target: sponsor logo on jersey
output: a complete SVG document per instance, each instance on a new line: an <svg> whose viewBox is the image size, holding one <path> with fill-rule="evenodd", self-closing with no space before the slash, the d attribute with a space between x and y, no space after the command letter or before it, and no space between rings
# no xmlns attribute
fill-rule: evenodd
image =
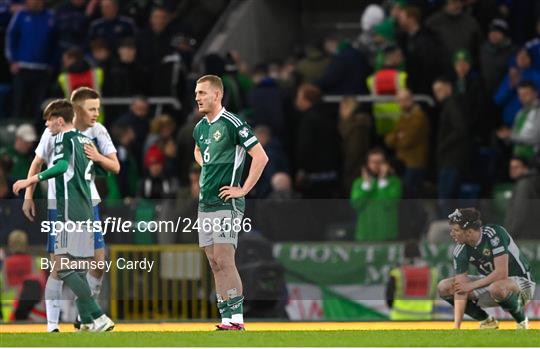
<svg viewBox="0 0 540 349"><path fill-rule="evenodd" d="M56 144L55 151L57 153L61 153L63 150L63 146L62 144L58 144L57 146Z"/></svg>
<svg viewBox="0 0 540 349"><path fill-rule="evenodd" d="M500 241L499 237L495 237L491 239L490 242L493 247L495 247L499 245Z"/></svg>
<svg viewBox="0 0 540 349"><path fill-rule="evenodd" d="M249 134L249 132L247 128L248 127L244 127L239 131L239 135L243 138L247 138Z"/></svg>
<svg viewBox="0 0 540 349"><path fill-rule="evenodd" d="M213 137L217 143L220 139L221 139L222 135L220 131L218 129L213 135Z"/></svg>
<svg viewBox="0 0 540 349"><path fill-rule="evenodd" d="M203 135L201 135L199 140L203 140Z"/></svg>
<svg viewBox="0 0 540 349"><path fill-rule="evenodd" d="M211 144L211 139L206 139L204 142L205 145L207 145Z"/></svg>
<svg viewBox="0 0 540 349"><path fill-rule="evenodd" d="M92 140L86 137L82 137L78 136L77 138L79 142L79 143L86 144L93 144Z"/></svg>
<svg viewBox="0 0 540 349"><path fill-rule="evenodd" d="M486 247L483 251L483 254L486 256L490 256L491 254L491 250L487 248Z"/></svg>
<svg viewBox="0 0 540 349"><path fill-rule="evenodd" d="M475 260L475 258L471 256L469 259L469 262L474 262Z"/></svg>

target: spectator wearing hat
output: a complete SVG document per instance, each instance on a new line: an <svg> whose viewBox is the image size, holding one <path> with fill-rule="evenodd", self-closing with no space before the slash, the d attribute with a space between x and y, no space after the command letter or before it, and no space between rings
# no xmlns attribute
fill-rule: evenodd
<svg viewBox="0 0 540 349"><path fill-rule="evenodd" d="M533 68L530 54L524 47L516 53L515 60L515 64L511 64L506 75L500 84L494 96L495 103L503 110L503 124L507 127L512 127L516 115L522 106L517 93L517 87L521 82L526 81L532 82L536 87L537 91L540 87L540 72Z"/></svg>
<svg viewBox="0 0 540 349"><path fill-rule="evenodd" d="M473 130L472 135L478 143L490 136L492 130L486 128L486 119L490 118L485 115L485 95L483 92L483 87L479 75L472 68L472 64L470 52L465 49L457 51L454 55L454 70L455 74L454 93L460 96L464 105L464 109L470 119L469 122Z"/></svg>
<svg viewBox="0 0 540 349"><path fill-rule="evenodd" d="M390 45L384 48L384 65L372 75L368 78L366 82L372 95L377 96L395 96L401 90L406 89L407 73L400 69L404 61L402 51L395 45ZM388 102L377 102L373 103L373 114L375 121L375 127L377 135L384 136L394 128L399 118L400 112L399 105L394 101Z"/></svg>
<svg viewBox="0 0 540 349"><path fill-rule="evenodd" d="M467 49L471 54L473 63L477 57L477 51L482 41L482 34L481 29L477 21L471 16L463 11L463 0L447 0L442 10L432 15L426 20L425 25L435 34L442 46L442 57L447 59L442 63L445 68L445 73L450 73L452 70L452 58L455 52L461 49Z"/></svg>
<svg viewBox="0 0 540 349"><path fill-rule="evenodd" d="M147 151L144 158L144 165L147 170L147 173L140 183L139 196L146 199L161 199L174 198L178 187L178 183L174 178L165 175L164 171L165 159L165 153L154 143Z"/></svg>
<svg viewBox="0 0 540 349"><path fill-rule="evenodd" d="M0 157L12 164L11 169L8 174L8 177L13 180L25 179L33 159L33 151L34 144L37 139L37 135L33 126L29 124L22 124L17 129L15 133L15 141L13 145L0 150Z"/></svg>
<svg viewBox="0 0 540 349"><path fill-rule="evenodd" d="M398 20L399 25L407 34L402 48L405 56L407 77L407 85L412 92L418 94L431 94L431 85L434 79L441 73L440 68L440 45L431 31L423 26L421 13L419 8L408 4L400 13Z"/></svg>
<svg viewBox="0 0 540 349"><path fill-rule="evenodd" d="M91 22L88 34L88 42L91 42L96 39L99 38L104 40L111 51L116 52L117 49L120 42L123 38L135 36L135 26L133 21L131 18L119 15L119 9L118 0L101 0L100 5L101 17Z"/></svg>
<svg viewBox="0 0 540 349"><path fill-rule="evenodd" d="M486 110L485 115L490 116L484 120L486 128L492 130L500 120L501 112L496 106L492 97L497 90L499 85L503 79L508 66L517 49L509 36L509 29L507 23L502 19L493 19L490 25L487 39L482 45L479 53L480 71L484 86L485 93L488 97L486 100Z"/></svg>

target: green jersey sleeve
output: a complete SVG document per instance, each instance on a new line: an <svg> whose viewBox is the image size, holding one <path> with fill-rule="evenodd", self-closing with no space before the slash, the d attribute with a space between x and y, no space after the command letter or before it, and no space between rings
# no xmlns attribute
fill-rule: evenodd
<svg viewBox="0 0 540 349"><path fill-rule="evenodd" d="M454 269L456 274L462 274L467 272L469 268L469 264L467 255L467 251L464 244L458 244L455 248L453 254L453 263Z"/></svg>
<svg viewBox="0 0 540 349"><path fill-rule="evenodd" d="M508 254L508 247L510 242L508 233L502 226L494 225L484 226L484 229L488 235L490 248L491 248L493 257L496 257L504 254Z"/></svg>
<svg viewBox="0 0 540 349"><path fill-rule="evenodd" d="M259 143L258 140L254 134L252 129L245 121L239 126L235 126L234 131L235 136L234 137L234 144L242 146L247 152L252 148Z"/></svg>
<svg viewBox="0 0 540 349"><path fill-rule="evenodd" d="M73 152L73 145L71 141L71 137L67 136L63 133L61 133L55 138L54 154L52 159L52 163L55 164L58 160L63 159L69 163L71 157Z"/></svg>

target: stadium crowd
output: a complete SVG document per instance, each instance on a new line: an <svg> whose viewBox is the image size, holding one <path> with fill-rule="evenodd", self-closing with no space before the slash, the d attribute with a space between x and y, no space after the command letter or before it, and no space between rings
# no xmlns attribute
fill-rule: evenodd
<svg viewBox="0 0 540 349"><path fill-rule="evenodd" d="M26 176L42 126L40 104L48 97L67 97L72 90L84 83L101 91L103 97L136 97L129 107L105 106L101 121L106 125L116 145L121 166L120 175L108 177L103 186L108 201L133 199L176 199L175 210L194 215L198 194L199 169L193 164L193 127L202 117L193 104L194 77L204 74L216 74L224 80L226 109L247 119L271 160L250 197L260 200L265 208L276 202L290 208L285 201L300 199L345 199L357 218L354 239L358 241L379 241L418 237L426 226L418 222L445 217L453 211L454 199L487 199L494 218L504 221L502 213L508 206L507 229L518 238L533 238L540 215L540 177L537 172L540 141L540 4L534 1L508 0L387 1L370 4L361 15L361 30L354 39L331 35L312 42L302 43L283 60L249 66L238 52L210 53L200 62L192 62L194 53L227 1L160 1L70 0L55 4L41 0L0 0L0 31L5 43L0 65L0 82L5 90L0 108L1 114L30 121L17 129L15 143L3 149L0 171L0 198L11 198L11 182ZM146 96L177 97L183 104L183 110L164 109L164 114L155 116ZM360 103L351 95L391 96L388 100ZM435 214L427 215L423 199L436 199ZM434 105L415 101L414 95L427 95L435 101ZM339 104L323 102L326 95L345 96ZM135 242L156 241L140 235ZM139 219L146 212L139 206Z"/></svg>

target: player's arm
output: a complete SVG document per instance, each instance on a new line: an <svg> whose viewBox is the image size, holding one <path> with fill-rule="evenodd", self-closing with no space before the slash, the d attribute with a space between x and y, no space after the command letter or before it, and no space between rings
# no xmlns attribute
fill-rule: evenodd
<svg viewBox="0 0 540 349"><path fill-rule="evenodd" d="M465 311L468 294L466 293L455 291L454 294L454 329L460 329L463 319ZM455 276L454 281L456 283L464 283L468 281L467 274L460 274Z"/></svg>
<svg viewBox="0 0 540 349"><path fill-rule="evenodd" d="M485 277L475 281L468 284L469 287L464 290L468 290L469 292L476 289L488 286L494 282L508 278L508 254L503 254L494 258L494 270L490 274ZM470 288L470 290L467 289Z"/></svg>
<svg viewBox="0 0 540 349"><path fill-rule="evenodd" d="M107 155L102 155L98 150L94 144L85 144L84 148L86 156L92 161L96 164L100 166L105 170L112 173L117 174L120 172L120 165L116 153L112 153Z"/></svg>
<svg viewBox="0 0 540 349"><path fill-rule="evenodd" d="M241 188L226 186L220 188L220 192L219 196L226 201L227 200L232 198L236 198L245 196L255 186L261 175L268 161L268 157L262 146L258 143L247 152L252 158L252 160L248 176L244 184Z"/></svg>
<svg viewBox="0 0 540 349"><path fill-rule="evenodd" d="M18 195L19 191L35 184L41 181L44 181L58 176L66 172L68 168L68 163L66 159L61 159L56 162L54 166L44 171L34 175L29 178L15 182L13 186L13 190L14 194Z"/></svg>
<svg viewBox="0 0 540 349"><path fill-rule="evenodd" d="M202 167L203 165L203 160L202 155L200 151L200 148L196 145L195 144L194 153L194 157L196 162Z"/></svg>
<svg viewBox="0 0 540 349"><path fill-rule="evenodd" d="M26 188L25 196L22 209L24 214L30 221L34 221L35 216L36 212L35 204L33 200L33 194L35 189L35 185L32 185ZM37 174L41 169L41 168L44 163L44 159L37 155L36 155L33 160L30 166L27 176L29 178Z"/></svg>

